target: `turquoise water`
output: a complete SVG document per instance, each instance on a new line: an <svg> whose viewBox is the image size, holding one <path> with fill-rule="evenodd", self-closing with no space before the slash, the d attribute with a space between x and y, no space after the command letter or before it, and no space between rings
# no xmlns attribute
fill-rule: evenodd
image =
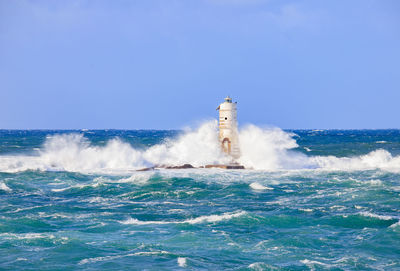
<svg viewBox="0 0 400 271"><path fill-rule="evenodd" d="M225 269L244 270L400 270L400 160L397 156L400 152L400 130L348 131L286 131L288 136L296 141L298 145L279 149L268 154L275 157L263 157L243 147L244 163L252 163L254 159L265 161L266 169L228 170L211 169L159 170L140 172L134 171L155 161L172 161L162 157L176 157L186 157L194 165L200 155L210 159L206 154L193 153L193 160L186 151L187 142L179 131L4 131L0 132L0 270L221 270ZM279 144L272 131L264 131L267 139Z"/></svg>

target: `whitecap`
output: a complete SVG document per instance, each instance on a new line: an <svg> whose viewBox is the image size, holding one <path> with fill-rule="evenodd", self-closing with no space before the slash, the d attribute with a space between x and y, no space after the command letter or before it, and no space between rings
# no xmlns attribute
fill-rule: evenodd
<svg viewBox="0 0 400 271"><path fill-rule="evenodd" d="M119 179L113 182L120 183L127 183L142 184L146 183L154 174L154 173L137 173L135 174L125 178Z"/></svg>
<svg viewBox="0 0 400 271"><path fill-rule="evenodd" d="M217 215L201 216L196 218L184 220L182 221L141 221L135 218L130 218L124 221L119 222L122 224L145 225L154 224L182 224L186 223L191 224L208 223L212 223L217 222L224 220L227 220L245 215L246 214L248 214L244 211L239 211L241 212L229 213L225 213L221 215Z"/></svg>
<svg viewBox="0 0 400 271"><path fill-rule="evenodd" d="M59 188L51 189L52 192L61 192L72 189L82 189L87 187L91 187L95 188L100 186L101 185L105 185L105 184L100 182L96 182L96 180L94 180L94 182L90 184L82 184L72 185L68 187L63 188Z"/></svg>
<svg viewBox="0 0 400 271"><path fill-rule="evenodd" d="M101 257L87 258L82 260L78 262L78 265L82 265L90 263L94 263L95 262L111 260L127 256L128 255L118 255L114 256L107 256Z"/></svg>
<svg viewBox="0 0 400 271"><path fill-rule="evenodd" d="M273 190L273 188L265 186L259 183L255 182L254 182L250 184L250 187L255 190Z"/></svg>
<svg viewBox="0 0 400 271"><path fill-rule="evenodd" d="M247 268L258 271L267 270L278 270L278 268L271 266L265 263L260 262L257 262L253 263L247 266L249 267Z"/></svg>
<svg viewBox="0 0 400 271"><path fill-rule="evenodd" d="M375 186L382 185L382 181L378 179L375 179L371 180L366 181L370 184Z"/></svg>
<svg viewBox="0 0 400 271"><path fill-rule="evenodd" d="M199 223L210 222L210 223L214 222L218 222L223 220L227 220L245 215L247 213L244 211L240 211L242 212L230 213L225 213L221 215L217 215L201 216L197 218L193 219L186 220L182 223L196 224Z"/></svg>
<svg viewBox="0 0 400 271"><path fill-rule="evenodd" d="M178 265L181 267L186 267L187 265L187 259L183 257L178 257L177 260Z"/></svg>
<svg viewBox="0 0 400 271"><path fill-rule="evenodd" d="M323 263L318 261L305 259L303 260L300 261L300 262L306 265L313 270L314 270L314 265L321 265L327 267L332 266L329 264Z"/></svg>
<svg viewBox="0 0 400 271"><path fill-rule="evenodd" d="M390 226L390 228L400 228L400 221L399 221L395 223Z"/></svg>
<svg viewBox="0 0 400 271"><path fill-rule="evenodd" d="M165 251L151 251L147 252L139 252L126 254L120 255L100 256L102 257L87 258L80 261L79 261L78 265L82 265L96 262L107 261L125 257L140 256L147 256L165 254L170 254L169 252Z"/></svg>
<svg viewBox="0 0 400 271"><path fill-rule="evenodd" d="M365 180L360 180L352 178L349 179L352 180L356 182L356 183L363 184L368 184L374 186L379 186L383 184L381 180L377 179Z"/></svg>
<svg viewBox="0 0 400 271"><path fill-rule="evenodd" d="M53 234L41 233L22 233L18 234L14 233L2 233L0 236L1 236L6 239L16 239L21 240L28 239L26 240L33 239L52 239L56 238Z"/></svg>
<svg viewBox="0 0 400 271"><path fill-rule="evenodd" d="M1 182L0 185L0 190L7 191L5 192L10 192L13 190L7 186L4 182Z"/></svg>
<svg viewBox="0 0 400 271"><path fill-rule="evenodd" d="M68 188L61 188L57 189L55 188L56 189L51 189L52 192L62 192L69 189L71 187L66 187Z"/></svg>
<svg viewBox="0 0 400 271"><path fill-rule="evenodd" d="M313 210L314 209L306 208L299 208L300 211L308 212L312 212Z"/></svg>
<svg viewBox="0 0 400 271"><path fill-rule="evenodd" d="M366 217L370 217L379 219L384 220L392 220L396 218L390 216L384 215L380 215L372 213L365 211L364 212L360 212L359 214Z"/></svg>

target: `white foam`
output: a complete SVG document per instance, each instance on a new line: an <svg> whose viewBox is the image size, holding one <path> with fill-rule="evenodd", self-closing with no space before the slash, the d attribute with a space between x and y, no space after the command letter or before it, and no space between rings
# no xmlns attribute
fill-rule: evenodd
<svg viewBox="0 0 400 271"><path fill-rule="evenodd" d="M308 212L312 212L313 210L314 209L306 208L299 208L300 211Z"/></svg>
<svg viewBox="0 0 400 271"><path fill-rule="evenodd" d="M5 192L10 192L13 190L7 186L4 182L0 182L0 190L7 191Z"/></svg>
<svg viewBox="0 0 400 271"><path fill-rule="evenodd" d="M223 154L222 154L219 146L217 124L215 121L211 121L205 123L195 130L186 130L186 132L175 140L168 140L166 143L154 146L145 151L143 155L144 159L153 164L182 165L188 163L194 166L203 166L207 164L222 163L228 163L230 159Z"/></svg>
<svg viewBox="0 0 400 271"><path fill-rule="evenodd" d="M332 170L347 170L349 171L354 170L358 170L375 169L379 168L384 169L389 169L393 163L400 162L400 160L396 161L395 162L393 158L390 153L384 150L377 150L365 155L354 157L346 157L340 158L333 156L320 156L310 157L309 159L320 168Z"/></svg>
<svg viewBox="0 0 400 271"><path fill-rule="evenodd" d="M395 219L394 217L383 215L379 215L365 211L359 213L363 216L369 217L376 218L383 220L391 220Z"/></svg>
<svg viewBox="0 0 400 271"><path fill-rule="evenodd" d="M273 188L265 186L256 182L254 182L250 184L250 187L255 190L273 190Z"/></svg>
<svg viewBox="0 0 400 271"><path fill-rule="evenodd" d="M51 189L52 192L62 192L71 188L69 187L65 188L55 189Z"/></svg>
<svg viewBox="0 0 400 271"><path fill-rule="evenodd" d="M108 173L112 174L129 173L137 169L157 165L180 165L188 163L196 167L208 164L224 164L230 162L230 158L221 152L218 137L217 121L208 121L196 129L188 129L175 139L168 139L164 142L144 150L137 150L127 143L119 139L111 139L103 146L94 146L81 134L64 134L48 136L44 144L35 156L19 155L0 156L0 172L17 172L27 170L61 170L88 173ZM293 133L288 133L278 128L262 128L249 124L239 131L239 142L241 154L238 162L248 168L271 171L286 170L318 169L325 170L360 170L379 169L389 171L400 172L400 156L392 156L388 151L381 149L376 150L364 155L352 157L319 156L309 156L292 150L298 147ZM142 177L134 177L136 173L129 178L120 180L121 182L138 181L145 180L148 175L139 175ZM370 181L374 185L380 184Z"/></svg>
<svg viewBox="0 0 400 271"><path fill-rule="evenodd" d="M269 270L275 270L275 268L274 268L269 265L265 263L260 262L257 262L253 263L247 266L249 267L247 268L258 271Z"/></svg>
<svg viewBox="0 0 400 271"><path fill-rule="evenodd" d="M217 215L203 216L193 219L186 220L184 223L194 224L208 222L212 223L213 222L218 222L224 220L228 220L232 218L239 217L244 215L247 213L244 211L240 211L242 212L232 213L226 213L221 215Z"/></svg>
<svg viewBox="0 0 400 271"><path fill-rule="evenodd" d="M78 265L82 265L86 264L91 263L102 261L106 261L120 258L125 256L127 255L116 255L114 256L107 256L101 257L89 258L81 260L78 264Z"/></svg>
<svg viewBox="0 0 400 271"><path fill-rule="evenodd" d="M374 180L368 180L367 183L372 184L370 185L377 186L382 185L382 181L377 179L372 179Z"/></svg>
<svg viewBox="0 0 400 271"><path fill-rule="evenodd" d="M55 189L51 189L52 192L62 192L67 190L76 188L81 189L87 187L92 187L94 188L104 184L95 180L94 181L94 182L90 184L81 184L73 185L68 187Z"/></svg>
<svg viewBox="0 0 400 271"><path fill-rule="evenodd" d="M209 223L213 223L218 222L224 220L228 220L232 218L238 217L246 214L246 212L242 211L241 212L231 213L225 213L221 215L217 215L201 216L193 219L189 219L181 221L141 221L135 218L130 218L124 221L119 222L125 224L144 225L155 224L182 224L186 223L190 224Z"/></svg>
<svg viewBox="0 0 400 271"><path fill-rule="evenodd" d="M153 173L149 172L142 172L140 173L135 173L135 174L125 178L119 179L115 181L107 180L107 182L126 183L144 184L149 180L152 175L153 177Z"/></svg>
<svg viewBox="0 0 400 271"><path fill-rule="evenodd" d="M0 236L1 236L6 239L17 239L21 240L28 239L26 240L33 239L55 239L55 237L53 234L41 233L22 233L18 234L10 233L2 233Z"/></svg>
<svg viewBox="0 0 400 271"><path fill-rule="evenodd" d="M390 226L390 228L400 228L400 221L399 221L395 223Z"/></svg>
<svg viewBox="0 0 400 271"><path fill-rule="evenodd" d="M48 170L80 172L89 172L112 173L127 172L138 169L155 165L181 165L187 163L197 166L202 166L206 164L223 163L229 163L229 158L220 151L218 139L217 126L215 120L201 125L198 129L192 130L187 130L182 135L175 139L169 139L165 142L161 144L153 146L145 150L136 150L129 144L118 139L113 139L107 142L106 146L94 146L81 134L67 134L48 136L43 146L38 152L38 156L0 156L0 171L5 172L15 172L27 170Z"/></svg>
<svg viewBox="0 0 400 271"><path fill-rule="evenodd" d="M317 261L313 260L303 259L305 260L301 260L300 262L308 266L311 270L315 270L314 267L314 265L321 265L327 267L331 266L331 265Z"/></svg>
<svg viewBox="0 0 400 271"><path fill-rule="evenodd" d="M293 138L293 134L287 133L278 128L274 128L262 129L253 125L249 125L241 130L239 135L241 155L239 162L248 168L267 170L287 169L302 168L308 166L303 162L307 160L305 155L298 153L292 152L289 150L295 148L298 146L296 142Z"/></svg>
<svg viewBox="0 0 400 271"><path fill-rule="evenodd" d="M165 251L151 251L147 252L139 252L126 254L120 255L116 255L104 256L100 257L88 258L81 260L78 264L78 265L82 265L92 263L106 261L108 261L125 257L140 256L148 256L164 254L170 254L169 252Z"/></svg>
<svg viewBox="0 0 400 271"><path fill-rule="evenodd" d="M181 267L186 267L187 265L187 259L183 257L178 257L177 260L178 265Z"/></svg>

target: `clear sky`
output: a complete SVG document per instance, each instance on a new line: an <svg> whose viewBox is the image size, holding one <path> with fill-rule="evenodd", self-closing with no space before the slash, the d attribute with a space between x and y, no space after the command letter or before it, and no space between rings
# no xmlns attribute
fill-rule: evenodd
<svg viewBox="0 0 400 271"><path fill-rule="evenodd" d="M288 128L400 128L400 0L296 0L292 1L270 0L105 0L57 1L0 0L0 129L63 128L177 129L216 117L216 108L226 95L232 96L238 103L238 116L240 124L250 123Z"/></svg>

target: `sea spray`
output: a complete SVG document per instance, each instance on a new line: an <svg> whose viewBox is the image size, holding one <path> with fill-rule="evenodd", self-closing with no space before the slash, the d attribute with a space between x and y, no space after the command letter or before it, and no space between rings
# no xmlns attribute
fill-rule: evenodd
<svg viewBox="0 0 400 271"><path fill-rule="evenodd" d="M117 170L122 170L141 167L149 164L143 159L141 152L132 148L130 144L124 142L119 139L112 139L103 147L91 145L89 141L81 134L67 134L65 135L57 135L45 141L44 149L40 151L40 158L47 167L69 171L80 171L84 172L108 170L110 169Z"/></svg>
<svg viewBox="0 0 400 271"><path fill-rule="evenodd" d="M217 123L213 120L204 123L194 130L190 129L175 138L168 138L163 143L152 146L144 150L136 150L129 144L117 138L111 140L104 146L93 146L88 139L81 134L65 134L57 135L47 138L37 156L28 156L0 157L2 161L0 171L13 172L30 169L49 170L62 170L80 172L120 172L126 170L133 170L156 165L180 165L188 163L196 167L203 166L207 164L228 164L232 159L221 152L220 143L218 139ZM292 168L303 168L307 161L304 155L289 150L297 146L292 134L287 133L278 128L262 129L251 124L240 131L240 147L242 151L242 155L238 162L249 168L265 170L272 170Z"/></svg>
<svg viewBox="0 0 400 271"><path fill-rule="evenodd" d="M222 163L228 163L231 159L221 152L221 150L218 139L217 124L215 121L210 121L202 124L198 129L194 130L189 129L177 138L168 140L163 144L156 145L150 148L143 153L143 159L155 165L181 165L186 163L191 164L194 166L203 166L207 164Z"/></svg>
<svg viewBox="0 0 400 271"><path fill-rule="evenodd" d="M298 146L293 137L294 134L285 132L278 128L271 128L263 129L254 125L249 125L242 129L241 128L239 135L240 148L242 151L242 155L238 161L247 168L263 170L292 169L306 167L308 161L306 156L298 152L290 151Z"/></svg>
<svg viewBox="0 0 400 271"><path fill-rule="evenodd" d="M120 138L114 138L110 140L103 146L95 145L81 133L61 134L56 134L46 139L42 147L33 155L0 155L0 172L18 172L28 170L59 171L66 171L88 173L120 173L133 171L141 168L160 165L173 166L185 164L191 164L196 167L212 164L226 164L231 162L231 158L222 153L218 136L216 121L209 121L202 124L196 129L189 129L174 138L167 138L161 143L153 145L145 149L135 149L132 145ZM378 169L395 172L400 171L400 156L394 156L386 150L378 149L367 154L351 157L338 157L330 155L307 155L294 149L298 147L294 133L286 132L278 128L261 128L254 125L248 125L239 130L239 142L242 156L236 161L249 169L273 171L280 170L295 170L310 169L333 170L355 170Z"/></svg>
<svg viewBox="0 0 400 271"><path fill-rule="evenodd" d="M322 169L329 170L359 170L378 169L385 170L393 172L400 172L400 156L393 156L387 151L382 149L378 149L369 153L365 155L350 157L343 157L339 158L334 156L314 156L307 158L311 163L317 165L317 167Z"/></svg>

